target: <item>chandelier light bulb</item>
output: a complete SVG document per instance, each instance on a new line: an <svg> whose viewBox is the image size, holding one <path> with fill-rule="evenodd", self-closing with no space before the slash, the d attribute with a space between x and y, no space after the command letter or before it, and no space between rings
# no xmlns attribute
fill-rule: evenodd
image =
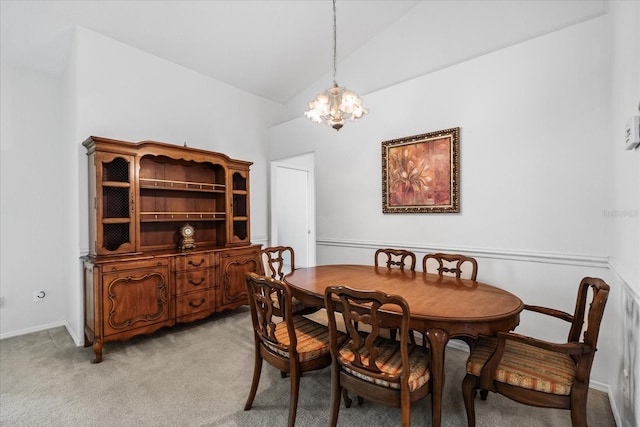
<svg viewBox="0 0 640 427"><path fill-rule="evenodd" d="M361 117L369 111L362 107L362 101L359 96L352 91L336 85L317 96L315 100L309 102L309 109L305 112L305 116L315 123L325 123L337 130L343 127L345 120L353 121Z"/></svg>

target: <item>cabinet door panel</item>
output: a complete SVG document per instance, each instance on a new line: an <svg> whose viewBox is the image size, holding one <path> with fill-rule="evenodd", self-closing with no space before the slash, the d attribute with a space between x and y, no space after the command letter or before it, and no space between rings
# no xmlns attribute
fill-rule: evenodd
<svg viewBox="0 0 640 427"><path fill-rule="evenodd" d="M135 237L136 233L134 217L135 215L134 162L133 156L108 153L98 153L95 158L96 178L95 201L91 201L95 210L94 216L97 222L95 248L95 252L100 255L134 252L136 246Z"/></svg>
<svg viewBox="0 0 640 427"><path fill-rule="evenodd" d="M104 274L104 288L103 303L105 316L104 331L105 335L114 334L160 322L170 319L170 313L168 299L169 294L168 279L168 267L160 266L153 269L139 270L133 270Z"/></svg>
<svg viewBox="0 0 640 427"><path fill-rule="evenodd" d="M232 308L248 303L246 289L246 273L259 271L258 263L259 261L259 248L255 249L250 250L232 251L227 252L222 255L221 259L219 295L218 303L221 308Z"/></svg>
<svg viewBox="0 0 640 427"><path fill-rule="evenodd" d="M229 225L230 243L234 244L245 243L249 243L250 239L250 229L249 214L250 210L249 201L249 175L248 170L232 170L231 177L232 193L230 210L232 218Z"/></svg>

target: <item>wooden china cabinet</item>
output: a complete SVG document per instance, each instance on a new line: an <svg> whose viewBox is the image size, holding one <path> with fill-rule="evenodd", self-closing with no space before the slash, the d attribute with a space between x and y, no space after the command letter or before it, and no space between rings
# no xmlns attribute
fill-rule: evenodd
<svg viewBox="0 0 640 427"><path fill-rule="evenodd" d="M151 141L134 143L91 136L84 142L89 160L89 224L90 252L83 258L85 281L85 346L93 345L95 363L102 362L102 349L105 342L126 340L134 336L153 332L163 327L204 318L214 313L247 304L244 273L259 270L260 245L252 245L250 241L249 201L250 197L249 174L250 162L235 160L223 154Z"/></svg>

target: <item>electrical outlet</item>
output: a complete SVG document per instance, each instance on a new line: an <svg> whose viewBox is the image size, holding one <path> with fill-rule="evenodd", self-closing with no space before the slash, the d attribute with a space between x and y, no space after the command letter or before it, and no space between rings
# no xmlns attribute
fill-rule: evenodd
<svg viewBox="0 0 640 427"><path fill-rule="evenodd" d="M37 303L40 302L44 301L44 300L46 296L46 292L43 290L37 290L33 291L33 302Z"/></svg>

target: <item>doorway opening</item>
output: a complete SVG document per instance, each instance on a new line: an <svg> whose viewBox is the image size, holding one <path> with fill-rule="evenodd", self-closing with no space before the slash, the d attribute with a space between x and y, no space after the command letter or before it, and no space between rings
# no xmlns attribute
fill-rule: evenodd
<svg viewBox="0 0 640 427"><path fill-rule="evenodd" d="M309 153L303 155L271 161L270 240L270 246L291 246L295 253L295 263L297 268L314 266L316 261L315 208L314 153Z"/></svg>

